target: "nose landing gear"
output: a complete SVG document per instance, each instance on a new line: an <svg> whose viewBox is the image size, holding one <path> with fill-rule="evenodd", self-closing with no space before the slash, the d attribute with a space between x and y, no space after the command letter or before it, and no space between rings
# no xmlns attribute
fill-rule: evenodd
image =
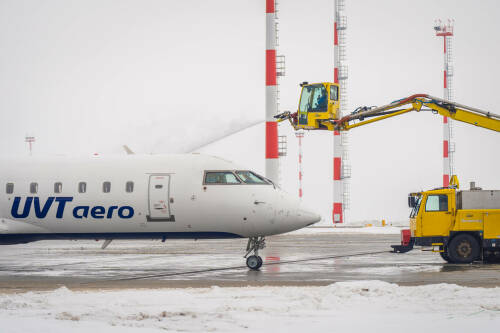
<svg viewBox="0 0 500 333"><path fill-rule="evenodd" d="M247 257L246 263L247 267L251 269L252 270L257 270L262 266L263 262L262 258L259 256L252 255L252 256Z"/></svg>
<svg viewBox="0 0 500 333"><path fill-rule="evenodd" d="M265 248L265 237L250 237L247 244L246 254L245 254L244 258L247 258L246 263L247 267L253 270L258 270L262 266L263 262L262 258L258 255L258 251ZM249 256L248 255L253 252L253 255Z"/></svg>

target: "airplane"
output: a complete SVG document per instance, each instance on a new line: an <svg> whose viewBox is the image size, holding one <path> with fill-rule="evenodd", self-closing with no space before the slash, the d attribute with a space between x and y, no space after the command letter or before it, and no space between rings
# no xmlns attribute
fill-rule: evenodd
<svg viewBox="0 0 500 333"><path fill-rule="evenodd" d="M262 259L257 253L265 247L265 237L288 232L306 227L320 221L320 216L304 206L297 198L283 191L270 180L252 171L218 157L198 154L148 155L137 155L126 149L128 155L79 157L40 157L0 158L0 245L19 244L42 240L72 240L91 239L104 240L103 249L114 239L205 239L249 238L245 255L247 267L257 271L262 265Z"/></svg>

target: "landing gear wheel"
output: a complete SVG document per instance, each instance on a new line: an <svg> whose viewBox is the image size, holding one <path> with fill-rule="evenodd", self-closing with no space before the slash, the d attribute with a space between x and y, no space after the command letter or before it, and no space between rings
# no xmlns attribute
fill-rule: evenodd
<svg viewBox="0 0 500 333"><path fill-rule="evenodd" d="M471 263L475 260L479 258L480 252L480 247L476 239L472 236L468 234L459 234L453 238L449 244L447 253L451 263Z"/></svg>
<svg viewBox="0 0 500 333"><path fill-rule="evenodd" d="M247 258L246 263L247 267L253 270L257 270L262 266L263 262L262 258L259 256L252 255Z"/></svg>
<svg viewBox="0 0 500 333"><path fill-rule="evenodd" d="M253 270L258 270L262 266L263 262L262 258L258 255L258 251L265 248L265 237L253 237L249 238L247 245L247 251L244 257L247 258L246 263L247 267ZM252 256L248 256L248 255L253 252Z"/></svg>

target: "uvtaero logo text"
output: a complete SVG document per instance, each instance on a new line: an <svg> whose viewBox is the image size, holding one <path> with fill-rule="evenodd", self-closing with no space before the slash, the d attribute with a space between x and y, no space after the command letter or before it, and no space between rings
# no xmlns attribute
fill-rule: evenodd
<svg viewBox="0 0 500 333"><path fill-rule="evenodd" d="M73 197L48 197L43 205L39 197L25 197L24 206L21 211L20 209L22 197L15 197L11 210L11 214L13 218L25 218L29 217L33 206L35 216L40 219L45 219L52 207L56 210L55 215L56 219L62 219L66 208L66 204L73 201ZM116 211L118 218L127 219L134 217L134 209L130 206L110 206L106 208L103 206L83 206L75 206L72 210L72 214L75 219L86 219L90 217L96 219L112 219Z"/></svg>

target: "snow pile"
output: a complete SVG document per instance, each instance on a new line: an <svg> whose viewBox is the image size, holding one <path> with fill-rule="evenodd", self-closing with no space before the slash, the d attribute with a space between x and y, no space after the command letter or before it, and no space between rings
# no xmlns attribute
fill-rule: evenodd
<svg viewBox="0 0 500 333"><path fill-rule="evenodd" d="M431 331L475 331L479 326L483 330L495 331L500 323L500 289L470 288L444 284L410 287L405 287L378 281L358 281L337 283L322 287L271 287L172 289L75 292L63 288L50 292L34 292L0 295L0 318L2 332L83 332L150 332L169 331L208 332L212 331L229 332L249 331L304 332L330 331L345 332L420 332L425 329Z"/></svg>
<svg viewBox="0 0 500 333"><path fill-rule="evenodd" d="M344 226L340 227L311 227L300 229L287 234L300 235L318 234L327 233L341 233L364 234L399 234L403 228L399 227L391 226L380 227L376 226L366 227L355 227Z"/></svg>
<svg viewBox="0 0 500 333"><path fill-rule="evenodd" d="M382 219L371 219L369 220L348 221L347 223L340 224L342 225L339 226L346 227L363 227L369 224L373 225L374 226L382 226ZM408 227L409 225L409 219L404 219L406 220L385 220L386 224L390 226L404 227Z"/></svg>

